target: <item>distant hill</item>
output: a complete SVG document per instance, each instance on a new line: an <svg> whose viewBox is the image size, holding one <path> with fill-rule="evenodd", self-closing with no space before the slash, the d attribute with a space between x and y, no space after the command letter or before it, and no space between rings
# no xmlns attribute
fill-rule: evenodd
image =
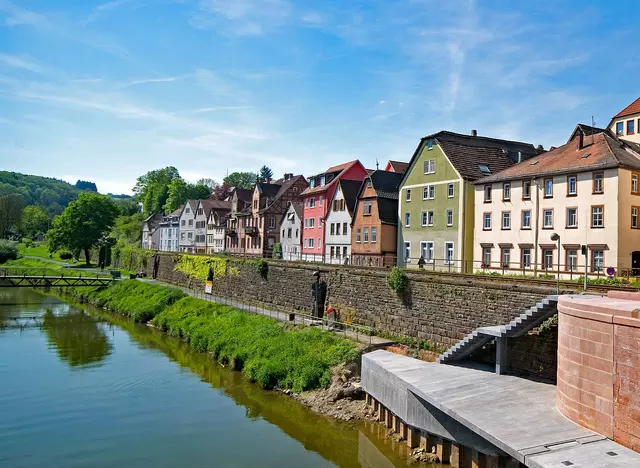
<svg viewBox="0 0 640 468"><path fill-rule="evenodd" d="M61 180L46 177L30 175L5 171L0 171L0 196L16 193L22 196L26 205L40 205L45 207L50 215L60 214L70 201L74 200L81 191L73 185Z"/></svg>

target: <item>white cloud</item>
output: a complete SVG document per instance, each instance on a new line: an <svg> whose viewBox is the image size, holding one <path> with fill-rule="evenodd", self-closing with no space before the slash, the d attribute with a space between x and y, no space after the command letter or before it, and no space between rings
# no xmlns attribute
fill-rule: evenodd
<svg viewBox="0 0 640 468"><path fill-rule="evenodd" d="M30 71L34 73L42 73L46 70L34 60L30 57L25 55L16 55L0 54L0 64L4 64L10 67L22 69Z"/></svg>
<svg viewBox="0 0 640 468"><path fill-rule="evenodd" d="M284 25L289 21L292 10L291 4L286 0L201 0L199 4L199 11L192 16L191 23L194 27L202 29L218 29L234 36L255 36L270 32Z"/></svg>

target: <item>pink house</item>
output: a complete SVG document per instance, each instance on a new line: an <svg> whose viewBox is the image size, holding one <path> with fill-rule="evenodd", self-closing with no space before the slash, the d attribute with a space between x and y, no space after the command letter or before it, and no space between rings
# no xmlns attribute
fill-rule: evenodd
<svg viewBox="0 0 640 468"><path fill-rule="evenodd" d="M310 186L302 193L303 203L303 218L302 247L303 259L322 261L325 255L324 228L324 221L328 213L330 200L332 201L339 179L362 181L369 174L360 161L356 160L329 168L323 173L308 178Z"/></svg>

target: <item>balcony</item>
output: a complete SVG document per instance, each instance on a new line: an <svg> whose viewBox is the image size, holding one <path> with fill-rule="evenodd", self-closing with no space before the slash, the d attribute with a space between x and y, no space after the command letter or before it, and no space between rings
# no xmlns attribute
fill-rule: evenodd
<svg viewBox="0 0 640 468"><path fill-rule="evenodd" d="M251 226L246 226L245 229L245 233L246 235L254 237L258 235L258 231L257 227Z"/></svg>
<svg viewBox="0 0 640 468"><path fill-rule="evenodd" d="M237 233L236 229L228 229L226 233L227 236L230 237L237 237Z"/></svg>

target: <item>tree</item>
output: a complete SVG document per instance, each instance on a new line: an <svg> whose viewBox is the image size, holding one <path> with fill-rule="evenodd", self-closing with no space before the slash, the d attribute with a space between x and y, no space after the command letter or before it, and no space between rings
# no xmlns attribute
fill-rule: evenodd
<svg viewBox="0 0 640 468"><path fill-rule="evenodd" d="M268 178L269 180L273 178L273 172L268 166L264 165L263 165L260 170L259 175L260 178L266 181Z"/></svg>
<svg viewBox="0 0 640 468"><path fill-rule="evenodd" d="M6 236L12 228L18 226L25 203L23 197L19 194L15 193L0 197L0 239L6 238Z"/></svg>
<svg viewBox="0 0 640 468"><path fill-rule="evenodd" d="M256 181L257 175L252 172L233 172L224 178L222 181L231 187L249 189L253 187Z"/></svg>
<svg viewBox="0 0 640 468"><path fill-rule="evenodd" d="M128 198L115 198L110 196L118 208L120 212L120 216L131 216L141 212L140 207L137 201L130 197Z"/></svg>
<svg viewBox="0 0 640 468"><path fill-rule="evenodd" d="M75 187L79 190L83 190L87 191L98 192L96 184L94 182L79 180L75 183Z"/></svg>
<svg viewBox="0 0 640 468"><path fill-rule="evenodd" d="M169 195L164 206L164 211L168 213L172 212L176 210L189 199L206 199L211 196L212 190L207 185L201 184L192 184L185 181L181 178L177 178L172 180L168 190Z"/></svg>
<svg viewBox="0 0 640 468"><path fill-rule="evenodd" d="M118 209L116 205L109 197L91 192L84 192L79 195L77 200L69 204L62 214L53 220L53 227L48 231L47 236L49 244L49 250L53 252L63 248L73 251L84 251L86 263L90 264L90 249L98 243L111 229L118 214Z"/></svg>
<svg viewBox="0 0 640 468"><path fill-rule="evenodd" d="M151 171L138 178L136 185L133 189L137 196L137 200L143 203L143 212L148 215L161 212L169 196L169 186L172 181L180 177L178 170L173 165L162 169Z"/></svg>
<svg viewBox="0 0 640 468"><path fill-rule="evenodd" d="M202 179L197 180L196 185L202 185L207 187L212 191L210 192L215 192L220 186L220 185L216 180L209 178L202 178Z"/></svg>
<svg viewBox="0 0 640 468"><path fill-rule="evenodd" d="M24 237L32 237L40 232L44 232L48 229L49 216L45 208L41 206L26 206L23 211L21 217L19 229L20 234Z"/></svg>

